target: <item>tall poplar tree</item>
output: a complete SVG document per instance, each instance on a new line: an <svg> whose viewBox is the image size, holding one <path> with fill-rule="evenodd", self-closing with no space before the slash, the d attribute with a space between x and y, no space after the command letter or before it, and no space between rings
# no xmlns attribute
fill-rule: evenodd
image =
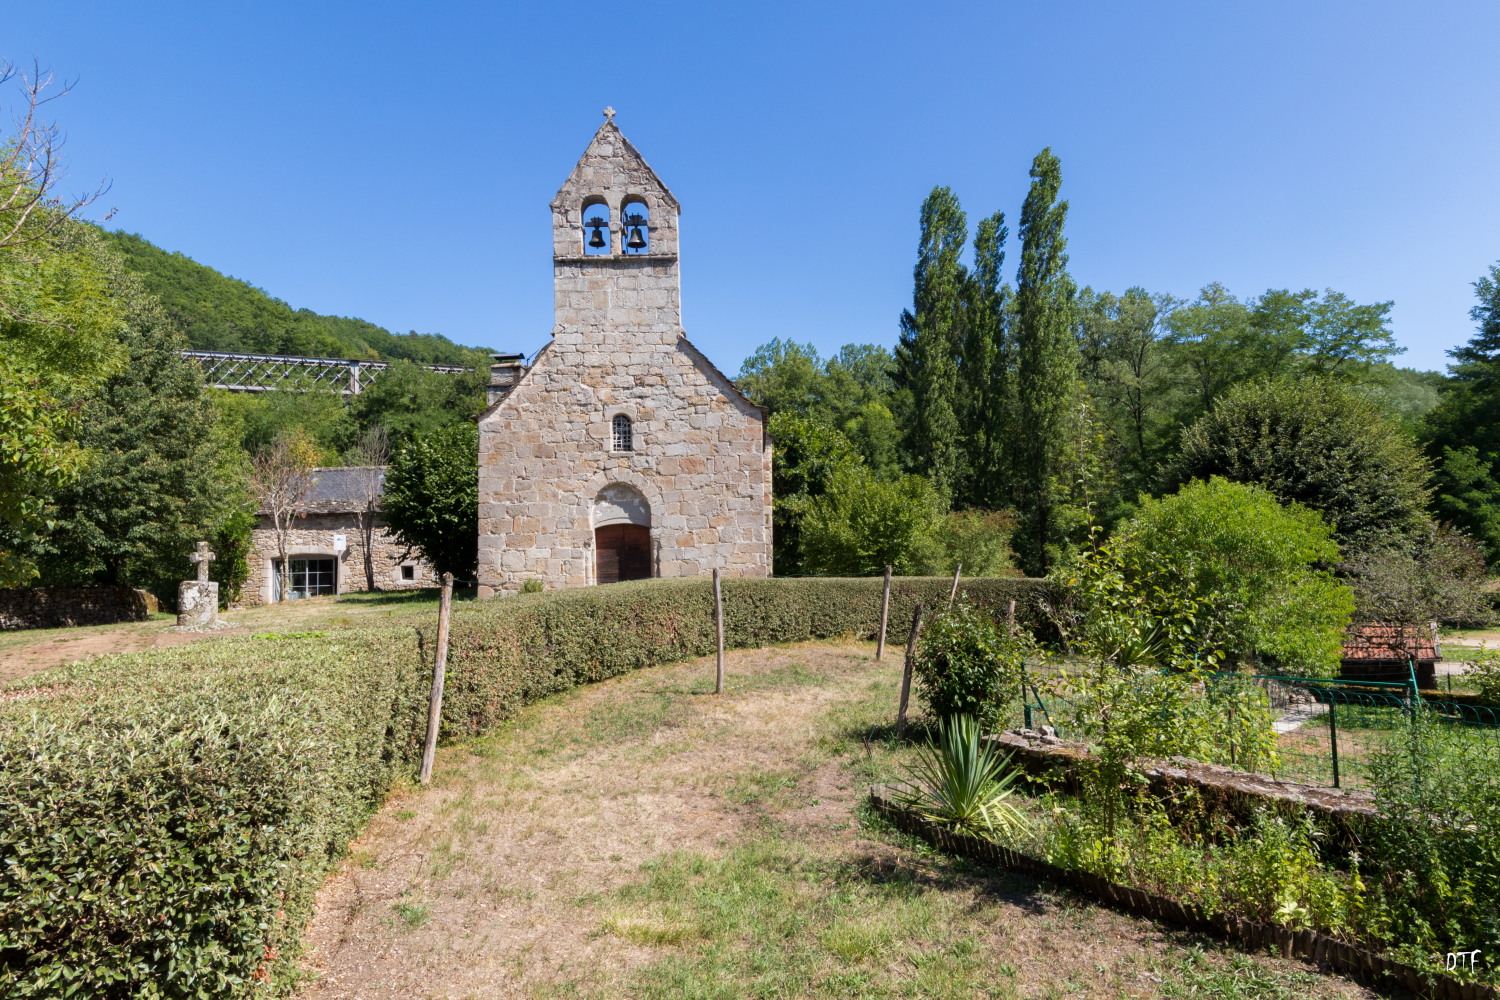
<svg viewBox="0 0 1500 1000"><path fill-rule="evenodd" d="M965 460L961 427L962 405L959 366L964 336L966 286L970 280L967 268L959 261L968 237L966 217L950 187L938 186L923 201L920 220L921 232L914 278L914 308L903 312L896 356L899 383L912 394L913 418L906 434L905 448L909 468L926 476L943 492L950 494L964 475Z"/></svg>
<svg viewBox="0 0 1500 1000"><path fill-rule="evenodd" d="M1002 281L1007 231L1004 214L998 211L979 223L974 244L974 268L970 282L968 323L962 352L963 416L969 472L959 499L964 507L994 510L1009 505L1005 449L1013 414L1011 368L1013 361L1007 320L1011 307L1011 287Z"/></svg>
<svg viewBox="0 0 1500 1000"><path fill-rule="evenodd" d="M1078 351L1072 327L1075 287L1067 272L1066 240L1063 234L1068 205L1056 199L1061 184L1060 161L1047 147L1035 157L1030 173L1032 183L1022 209L1019 229L1021 255L1016 294L1016 434L1012 435L1013 496L1020 522L1013 540L1023 571L1035 576L1046 574L1061 537L1060 509L1071 484L1062 480L1078 383Z"/></svg>

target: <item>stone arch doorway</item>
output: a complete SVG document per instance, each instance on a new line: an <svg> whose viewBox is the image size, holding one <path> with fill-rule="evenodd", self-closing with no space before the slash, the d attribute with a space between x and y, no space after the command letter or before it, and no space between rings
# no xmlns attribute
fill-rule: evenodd
<svg viewBox="0 0 1500 1000"><path fill-rule="evenodd" d="M650 515L649 504L639 490L626 484L616 483L603 488L594 501L593 516L596 571L596 583L605 584L652 577Z"/></svg>

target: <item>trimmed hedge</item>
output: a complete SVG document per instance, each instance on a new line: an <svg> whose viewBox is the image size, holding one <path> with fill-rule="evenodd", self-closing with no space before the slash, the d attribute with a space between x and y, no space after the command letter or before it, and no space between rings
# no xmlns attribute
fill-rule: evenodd
<svg viewBox="0 0 1500 1000"><path fill-rule="evenodd" d="M298 939L325 871L421 746L427 676L415 630L408 628L282 640L238 638L103 659L42 675L27 688L0 691L0 782L0 995L8 997L239 997L286 978L296 958Z"/></svg>
<svg viewBox="0 0 1500 1000"><path fill-rule="evenodd" d="M412 773L424 731L435 617L430 611L397 615L379 628L208 640L183 647L109 657L40 675L0 693L0 996L24 997L186 998L251 996L286 982L295 970L300 936L323 876L397 777ZM479 733L543 696L642 667L711 653L715 647L711 583L705 580L661 580L503 598L454 610L444 716L448 734ZM727 645L747 647L849 635L872 637L878 624L881 581L868 579L724 580ZM1021 622L1040 626L1043 582L1010 578L966 581L962 592L1001 613L1012 598ZM894 583L888 643L899 656L917 602L945 602L950 580L911 577Z"/></svg>
<svg viewBox="0 0 1500 1000"><path fill-rule="evenodd" d="M445 735L480 733L541 697L644 667L710 654L716 649L711 581L704 578L647 581L507 597L454 610L445 694ZM850 635L870 640L878 630L882 581L877 578L723 579L726 647L745 648ZM1017 620L1044 635L1050 630L1040 604L1050 587L1045 581L1022 578L983 578L960 582L960 596L1003 615L1010 600L1017 601ZM917 603L946 604L952 578L912 577L893 580L887 644L900 652L906 642Z"/></svg>

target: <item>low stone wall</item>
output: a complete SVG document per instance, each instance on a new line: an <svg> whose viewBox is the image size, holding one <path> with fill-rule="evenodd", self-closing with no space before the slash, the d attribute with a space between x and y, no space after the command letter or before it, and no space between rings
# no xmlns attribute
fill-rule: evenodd
<svg viewBox="0 0 1500 1000"><path fill-rule="evenodd" d="M1374 799L1369 793L1302 784L1180 758L1145 762L1141 769L1151 792L1166 800L1187 788L1197 792L1203 805L1223 807L1241 819L1247 818L1257 806L1270 805L1299 810L1311 810L1337 830L1353 833L1378 815ZM1032 730L1022 729L1005 732L988 738L1012 757L1014 764L1030 774L1064 786L1075 786L1071 771L1091 756L1085 745Z"/></svg>
<svg viewBox="0 0 1500 1000"><path fill-rule="evenodd" d="M46 587L0 590L0 630L107 624L128 621L143 621L159 609L157 599L147 592L123 586L85 588L66 588Z"/></svg>

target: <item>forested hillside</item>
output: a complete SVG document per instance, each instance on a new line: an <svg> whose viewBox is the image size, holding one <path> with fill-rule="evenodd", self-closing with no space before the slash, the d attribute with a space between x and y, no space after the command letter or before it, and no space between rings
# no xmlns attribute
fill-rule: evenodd
<svg viewBox="0 0 1500 1000"><path fill-rule="evenodd" d="M397 334L358 318L323 315L306 309L297 309L248 283L223 274L180 253L166 251L139 235L117 231L103 233L110 244L123 255L127 266L161 302L194 349L366 359L406 359L422 364L458 364L480 366L487 364L486 350L459 346L440 334Z"/></svg>

